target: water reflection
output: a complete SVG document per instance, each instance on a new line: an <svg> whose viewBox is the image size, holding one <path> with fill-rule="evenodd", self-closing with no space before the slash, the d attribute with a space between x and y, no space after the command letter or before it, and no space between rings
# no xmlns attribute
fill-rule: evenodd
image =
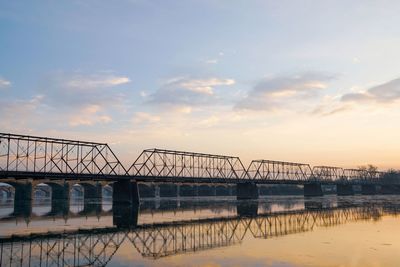
<svg viewBox="0 0 400 267"><path fill-rule="evenodd" d="M1 248L1 266L105 266L110 262L122 245L126 248L130 243L130 249L140 254L143 258L160 259L169 256L197 252L241 244L246 239L267 239L284 237L299 233L306 233L318 228L328 228L352 222L376 221L386 215L397 216L400 211L400 199L395 198L363 197L328 197L305 199L300 197L284 198L275 197L257 201L244 202L220 200L181 200L173 199L160 202L152 201L143 202L140 206L128 206L112 205L111 200L100 202L94 200L83 202L78 199L53 203L43 200L32 204L29 212L13 212L0 218L0 230L3 236L0 240ZM6 210L12 203L6 202L2 204Z"/></svg>

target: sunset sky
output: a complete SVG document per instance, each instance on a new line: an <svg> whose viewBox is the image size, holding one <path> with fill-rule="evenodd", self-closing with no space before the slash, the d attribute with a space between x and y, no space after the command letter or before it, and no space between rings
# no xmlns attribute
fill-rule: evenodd
<svg viewBox="0 0 400 267"><path fill-rule="evenodd" d="M131 162L144 149L153 147L239 156L246 164L252 159L269 159L309 163L313 165L334 165L351 168L370 163L382 168L400 168L400 15L400 1L224 1L122 0L16 1L0 0L0 132L7 132L108 142L124 162Z"/></svg>

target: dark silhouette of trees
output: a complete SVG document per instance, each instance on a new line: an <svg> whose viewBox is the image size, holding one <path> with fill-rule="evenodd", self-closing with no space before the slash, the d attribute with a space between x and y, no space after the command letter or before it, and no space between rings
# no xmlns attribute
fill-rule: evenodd
<svg viewBox="0 0 400 267"><path fill-rule="evenodd" d="M390 169L383 175L382 179L384 183L393 184L400 184L400 170Z"/></svg>
<svg viewBox="0 0 400 267"><path fill-rule="evenodd" d="M385 172L378 172L378 168L371 164L367 164L369 165L357 167L360 172L360 176L364 179L368 180L379 179L384 183L391 184L400 184L400 172L399 170L391 169Z"/></svg>
<svg viewBox="0 0 400 267"><path fill-rule="evenodd" d="M369 164L365 166L359 166L358 169L360 172L360 178L367 180L372 180L378 178L379 178L378 167L375 166L371 164Z"/></svg>

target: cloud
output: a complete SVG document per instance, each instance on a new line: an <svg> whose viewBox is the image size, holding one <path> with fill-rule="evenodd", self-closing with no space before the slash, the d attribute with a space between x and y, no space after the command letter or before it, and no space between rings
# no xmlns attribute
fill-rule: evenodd
<svg viewBox="0 0 400 267"><path fill-rule="evenodd" d="M327 87L327 83L335 77L320 73L305 73L300 75L288 76L282 76L265 79L259 82L254 88L250 90L244 98L236 104L234 108L238 110L272 111L277 109L292 108L292 105L296 105L308 99L318 96L319 92Z"/></svg>
<svg viewBox="0 0 400 267"><path fill-rule="evenodd" d="M192 79L181 77L168 80L162 87L152 94L149 97L148 103L175 106L184 106L189 107L193 105L206 104L210 104L210 102L215 101L215 87L224 86L230 86L235 84L235 80L231 79L207 78L209 79Z"/></svg>
<svg viewBox="0 0 400 267"><path fill-rule="evenodd" d="M204 61L204 63L209 64L217 64L218 63L218 59L208 59Z"/></svg>
<svg viewBox="0 0 400 267"><path fill-rule="evenodd" d="M136 112L132 120L133 122L137 124L144 123L155 123L160 121L162 119L158 116L154 115L144 112Z"/></svg>
<svg viewBox="0 0 400 267"><path fill-rule="evenodd" d="M110 116L102 114L101 113L102 110L100 106L94 105L89 105L79 110L79 112L75 114L70 116L69 121L69 125L72 126L91 126L98 123L102 123L104 124L109 123L113 120Z"/></svg>
<svg viewBox="0 0 400 267"><path fill-rule="evenodd" d="M328 104L324 105L320 105L311 112L312 115L329 116L333 115L347 111L351 109L351 106L347 105L338 105L335 103L331 103L331 105Z"/></svg>
<svg viewBox="0 0 400 267"><path fill-rule="evenodd" d="M131 81L128 77L111 75L110 74L104 75L95 74L93 75L86 75L78 74L74 75L65 81L65 86L71 88L86 89L90 89L110 87L128 83Z"/></svg>
<svg viewBox="0 0 400 267"><path fill-rule="evenodd" d="M326 116L335 114L354 109L357 105L361 106L362 103L366 107L373 108L385 106L389 106L390 104L397 103L400 99L400 77L382 84L374 86L366 90L357 92L352 92L333 98L318 106L311 114Z"/></svg>
<svg viewBox="0 0 400 267"><path fill-rule="evenodd" d="M0 88L3 88L7 87L11 85L11 82L5 79L0 77Z"/></svg>
<svg viewBox="0 0 400 267"><path fill-rule="evenodd" d="M215 115L214 115L212 116L211 116L205 119L200 121L198 124L199 126L209 128L213 126L218 125L219 121L220 123L220 118Z"/></svg>
<svg viewBox="0 0 400 267"><path fill-rule="evenodd" d="M40 123L48 125L52 127L79 126L91 126L99 124L106 124L112 122L114 114L124 112L127 110L128 93L122 85L127 83L131 80L127 77L108 72L83 73L81 72L56 72L49 75L41 82L36 90L39 94L30 99L23 99L17 96L10 96L6 99L0 99L0 114L4 114L3 120L8 122L9 125L16 117L12 114L23 113L23 122L27 125L33 125L36 123Z"/></svg>
<svg viewBox="0 0 400 267"><path fill-rule="evenodd" d="M0 121L0 128L13 130L18 129L24 130L28 129L33 125L38 123L42 120L43 116L36 116L39 111L43 109L43 95L36 95L32 97L27 99L20 99L0 98L0 114L2 119Z"/></svg>
<svg viewBox="0 0 400 267"><path fill-rule="evenodd" d="M70 73L66 72L59 72L51 75L40 87L40 91L45 97L45 101L51 106L55 105L59 108L72 109L81 109L90 105L95 105L102 106L103 110L109 107L115 107L126 101L126 87L120 86L128 83L130 80L128 77L117 75L110 73L103 73L101 72L88 74L77 72ZM112 90L108 89L112 87Z"/></svg>
<svg viewBox="0 0 400 267"><path fill-rule="evenodd" d="M398 78L388 82L372 87L365 91L356 93L349 93L342 96L341 99L342 102L363 103L372 103L387 104L395 102L400 99L400 78Z"/></svg>

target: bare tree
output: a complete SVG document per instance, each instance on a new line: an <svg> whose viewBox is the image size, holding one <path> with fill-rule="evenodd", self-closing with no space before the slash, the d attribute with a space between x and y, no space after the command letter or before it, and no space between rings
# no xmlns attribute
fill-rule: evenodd
<svg viewBox="0 0 400 267"><path fill-rule="evenodd" d="M360 172L360 174L361 178L365 179L369 179L378 178L379 174L378 171L378 167L371 164L369 164L365 166L359 166L358 169Z"/></svg>

